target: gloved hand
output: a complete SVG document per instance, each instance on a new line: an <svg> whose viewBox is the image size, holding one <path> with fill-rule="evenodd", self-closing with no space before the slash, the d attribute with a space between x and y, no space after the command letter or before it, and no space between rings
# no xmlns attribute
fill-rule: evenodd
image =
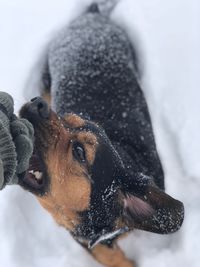
<svg viewBox="0 0 200 267"><path fill-rule="evenodd" d="M33 152L33 142L34 134L32 125L28 121L24 119L19 119L13 114L14 110L14 103L12 97L8 94L4 92L0 92L0 189L4 188L5 184L15 184L19 181L17 175L23 173L28 168L29 164L29 160Z"/></svg>
<svg viewBox="0 0 200 267"><path fill-rule="evenodd" d="M16 174L20 174L27 170L29 163L30 156L32 155L33 151L33 145L34 133L33 128L30 122L25 119L20 119L18 118L14 115L10 124L11 132L12 137L15 144L15 146L17 154L17 161Z"/></svg>

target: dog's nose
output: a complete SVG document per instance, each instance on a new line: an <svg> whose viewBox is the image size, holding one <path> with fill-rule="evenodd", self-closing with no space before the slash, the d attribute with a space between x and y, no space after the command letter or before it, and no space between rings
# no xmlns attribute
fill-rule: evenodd
<svg viewBox="0 0 200 267"><path fill-rule="evenodd" d="M48 119L49 115L49 108L47 103L40 97L36 97L32 99L31 98L31 102L29 106L29 112L34 116L40 117L44 119Z"/></svg>

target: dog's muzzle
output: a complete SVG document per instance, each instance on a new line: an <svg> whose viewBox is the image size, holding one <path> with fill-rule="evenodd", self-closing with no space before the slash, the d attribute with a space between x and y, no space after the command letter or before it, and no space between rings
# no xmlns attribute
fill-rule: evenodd
<svg viewBox="0 0 200 267"><path fill-rule="evenodd" d="M38 118L47 119L49 118L50 111L47 103L40 97L36 97L32 99L31 100L29 106L27 108L28 113L34 117L40 119Z"/></svg>
<svg viewBox="0 0 200 267"><path fill-rule="evenodd" d="M48 190L49 179L46 171L46 167L43 158L44 151L47 149L49 142L48 143L49 138L50 126L49 122L51 112L49 107L47 103L40 97L35 97L23 106L20 112L21 117L27 119L33 125L34 129L34 150L29 162L29 166L28 170L24 173L19 182L23 187L36 194L42 195Z"/></svg>
<svg viewBox="0 0 200 267"><path fill-rule="evenodd" d="M49 119L50 114L50 110L47 103L40 97L36 97L32 99L31 100L31 101L24 105L21 110L20 113L21 117L28 119L31 123L38 122L36 121L41 121Z"/></svg>

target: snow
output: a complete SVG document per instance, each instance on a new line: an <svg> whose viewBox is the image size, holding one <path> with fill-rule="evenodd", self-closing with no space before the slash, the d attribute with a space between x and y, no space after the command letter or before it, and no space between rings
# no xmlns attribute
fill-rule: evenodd
<svg viewBox="0 0 200 267"><path fill-rule="evenodd" d="M199 162L200 146L199 138L200 126L200 109L197 86L200 82L199 69L200 65L199 56L200 35L197 33L198 17L200 5L197 0L170 0L166 1L154 0L150 1L140 0L121 0L111 17L128 31L130 38L136 39L143 62L144 78L142 82L151 113L158 149L164 166L166 179L166 189L168 193L184 202L186 211L184 224L181 230L175 234L164 236L138 231L131 234L120 243L127 255L138 262L140 267L149 267L154 266L165 267L190 266L195 267L199 266L200 236L200 214L199 210L200 196L199 192L200 184L200 166ZM65 230L57 226L48 213L41 208L34 197L16 186L6 188L0 192L0 249L1 267L31 267L58 266L83 267L90 266L97 267L102 265L97 263L75 242ZM33 0L18 0L12 1L0 0L0 89L11 93L16 101L16 112L24 102L24 85L32 65L51 34L79 14L92 1L86 0Z"/></svg>

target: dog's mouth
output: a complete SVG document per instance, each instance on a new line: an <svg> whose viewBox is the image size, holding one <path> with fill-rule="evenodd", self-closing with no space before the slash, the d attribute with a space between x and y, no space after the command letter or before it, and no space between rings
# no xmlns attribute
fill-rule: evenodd
<svg viewBox="0 0 200 267"><path fill-rule="evenodd" d="M23 188L37 195L43 196L48 190L49 179L47 174L47 170L44 159L45 152L45 148L47 140L46 132L48 132L45 127L48 127L48 117L50 112L46 103L42 99L38 98L35 98L23 106L20 112L20 116L28 120L32 123L35 132L35 136L34 145L35 145L34 150L29 162L29 167L27 171L20 176L19 183Z"/></svg>
<svg viewBox="0 0 200 267"><path fill-rule="evenodd" d="M38 190L43 188L45 180L44 175L44 168L39 155L35 150L29 162L29 168L26 172L23 180L24 180L25 183L31 187Z"/></svg>
<svg viewBox="0 0 200 267"><path fill-rule="evenodd" d="M48 176L46 172L45 164L43 162L42 158L39 153L35 148L32 156L29 162L29 166L28 170L24 173L20 180L20 185L26 189L37 195L42 195L46 193L47 192L48 180Z"/></svg>

